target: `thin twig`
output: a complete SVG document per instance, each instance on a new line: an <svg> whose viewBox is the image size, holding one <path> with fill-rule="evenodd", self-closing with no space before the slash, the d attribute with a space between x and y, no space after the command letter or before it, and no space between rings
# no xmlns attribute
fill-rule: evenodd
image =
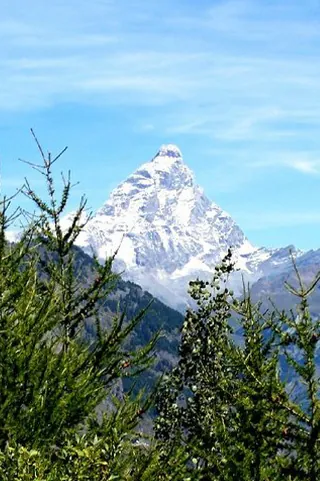
<svg viewBox="0 0 320 481"><path fill-rule="evenodd" d="M42 148L32 128L30 130L33 137L36 143L41 155L43 160L46 166L47 164L47 160L45 156Z"/></svg>
<svg viewBox="0 0 320 481"><path fill-rule="evenodd" d="M51 156L51 154L49 154L50 156L50 165L53 165L65 152L68 148L68 146L66 146L52 161Z"/></svg>

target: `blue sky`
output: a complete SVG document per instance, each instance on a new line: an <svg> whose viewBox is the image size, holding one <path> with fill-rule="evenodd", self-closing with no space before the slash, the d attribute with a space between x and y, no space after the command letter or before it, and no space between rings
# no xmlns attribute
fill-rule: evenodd
<svg viewBox="0 0 320 481"><path fill-rule="evenodd" d="M41 191L41 179L25 165L18 162L19 157L32 161L39 159L28 128L33 127L45 148L55 152L67 145L69 149L58 169L72 170L74 180L79 180L70 208L74 208L81 193L86 193L93 210L101 205L115 186L142 163L150 159L162 143L176 143L207 195L231 214L252 242L258 245L281 246L293 243L303 249L320 248L320 0L210 0L54 0L47 2L36 0L1 0L0 35L0 165L3 191L12 193L26 174Z"/></svg>

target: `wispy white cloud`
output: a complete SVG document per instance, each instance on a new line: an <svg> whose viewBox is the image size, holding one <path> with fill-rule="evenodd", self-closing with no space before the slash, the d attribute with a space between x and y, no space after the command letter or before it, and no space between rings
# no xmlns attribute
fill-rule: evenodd
<svg viewBox="0 0 320 481"><path fill-rule="evenodd" d="M294 169L307 174L320 174L320 161L312 161L305 159L293 159L288 165Z"/></svg>
<svg viewBox="0 0 320 481"><path fill-rule="evenodd" d="M171 137L196 135L205 137L210 143L244 145L249 159L241 165L248 171L252 167L283 166L314 175L319 171L319 164L314 152L301 157L292 154L298 145L320 128L320 64L319 60L320 32L315 2L266 2L262 0L216 1L208 7L208 3L155 1L134 0L129 4L123 0L93 0L89 4L83 0L58 1L44 4L39 0L35 0L31 7L21 0L17 0L15 10L8 1L4 3L0 32L2 47L0 54L0 113L10 110L20 111L51 107L67 102L82 104L154 107L145 118L136 119L141 131L157 130ZM257 142L264 146L264 152L254 159L247 146ZM286 159L280 152L290 150ZM278 150L275 161L268 160ZM251 178L252 174L247 173L242 178Z"/></svg>
<svg viewBox="0 0 320 481"><path fill-rule="evenodd" d="M197 16L181 16L176 22L190 29L198 28L207 29L239 39L249 41L280 40L281 44L276 46L279 50L284 46L285 34L290 34L286 41L292 41L293 37L297 38L301 41L312 39L319 39L320 35L319 26L319 5L317 1L307 0L303 3L294 1L290 2L269 2L253 0L224 0L216 2L205 11L199 11Z"/></svg>
<svg viewBox="0 0 320 481"><path fill-rule="evenodd" d="M213 103L220 100L230 112L227 121L231 121L235 109L241 109L243 119L236 120L237 126L229 125L229 136L242 137L251 131L255 121L250 110L253 102L259 112L270 109L270 101L280 110L290 96L303 103L305 95L301 96L301 89L308 85L315 94L319 92L318 80L320 71L319 64L308 58L287 58L273 47L273 35L288 37L293 44L299 44L291 34L293 21L284 20L291 9L283 9L281 29L272 16L275 6L266 7L264 3L247 0L219 2L208 10L199 8L191 12L186 8L186 14L196 32L191 37L187 27L180 20L181 10L172 8L171 16L165 15L158 23L153 10L157 5L153 1L147 10L143 1L137 1L132 4L93 1L88 9L88 3L80 1L77 6L55 2L46 12L38 1L28 12L21 0L17 15L9 9L12 18L2 23L1 27L3 45L10 47L10 56L0 56L1 73L6 93L0 100L0 108L20 107L31 108L63 101L69 95L81 102L83 96L106 94L106 101L118 93L117 102L125 92L125 101L150 105L154 94L155 104L184 100L190 102L189 117L196 117L197 111L192 109L195 104L207 102L206 115L217 118ZM220 30L249 34L253 27L263 32L266 50L262 56L252 41L240 55L235 44L230 46L220 36ZM307 30L310 22L303 19L298 25ZM34 89L37 93L38 102L34 101ZM164 15L167 1L160 12ZM45 22L50 15L50 22Z"/></svg>
<svg viewBox="0 0 320 481"><path fill-rule="evenodd" d="M305 174L318 175L320 174L320 152L316 153L300 152L295 153L285 152L274 152L271 157L266 157L260 161L259 159L252 162L247 163L248 167L256 169L279 168L286 168L295 170Z"/></svg>

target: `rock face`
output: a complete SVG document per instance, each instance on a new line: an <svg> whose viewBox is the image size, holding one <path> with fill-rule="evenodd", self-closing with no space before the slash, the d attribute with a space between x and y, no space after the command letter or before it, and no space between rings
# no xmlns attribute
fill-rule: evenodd
<svg viewBox="0 0 320 481"><path fill-rule="evenodd" d="M187 282L198 277L210 279L214 268L231 246L236 264L244 275L255 281L275 267L287 262L289 258L289 248L277 250L258 249L249 242L240 228L226 212L206 197L202 189L196 183L192 171L185 165L180 150L175 145L163 145L152 160L142 165L113 191L105 203L94 215L79 238L78 245L90 254L93 249L101 260L118 249L116 267L124 277L137 283L170 306L183 310L188 303ZM241 284L241 274L237 272L232 281L234 289Z"/></svg>

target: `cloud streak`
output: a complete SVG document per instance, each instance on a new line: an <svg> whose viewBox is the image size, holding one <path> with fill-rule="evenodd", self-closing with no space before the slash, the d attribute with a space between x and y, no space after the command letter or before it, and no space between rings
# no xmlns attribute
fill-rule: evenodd
<svg viewBox="0 0 320 481"><path fill-rule="evenodd" d="M315 93L319 93L318 81L320 68L312 58L305 58L300 55L290 59L293 49L288 47L286 53L278 53L272 42L279 36L291 38L295 47L299 45L292 35L292 24L284 19L290 10L282 10L282 21L273 22L274 7L266 8L263 2L238 1L226 2L217 2L217 6L209 9L197 9L196 15L188 9L184 12L179 11L157 23L153 13L154 1L144 14L143 0L134 3L134 9L121 0L117 3L93 1L89 8L81 0L77 7L64 6L60 1L46 13L39 2L34 2L34 11L27 14L22 0L17 15L9 9L13 19L3 22L0 29L3 43L12 53L8 56L4 53L0 58L1 71L5 86L8 100L0 102L0 108L8 110L12 98L16 99L12 104L16 109L20 105L31 109L54 102L59 102L59 98L53 96L55 92L66 96L72 93L81 103L81 95L102 93L111 95L127 93L126 101L150 104L154 93L157 102L188 100L193 105L207 101L209 106L221 99L225 101L240 99L249 106L254 102L261 111L269 108L270 98L279 109L293 94L298 102L302 90L307 84ZM240 55L235 42L231 45L224 41L223 31L246 37L252 33L254 27L261 32L265 50L263 57L252 41ZM310 19L299 22L300 29L310 30ZM38 92L39 102L33 104L33 89ZM180 17L183 12L190 23L182 23ZM195 34L191 39L188 25L192 25ZM165 13L168 2L163 2L161 13ZM207 115L214 115L214 110L207 108ZM257 15L261 7L265 15ZM45 20L51 15L49 25Z"/></svg>
<svg viewBox="0 0 320 481"><path fill-rule="evenodd" d="M274 152L273 156L269 158L265 158L251 163L248 163L248 167L256 169L277 168L286 168L294 170L300 172L304 174L315 175L320 175L320 152L314 154L310 154L309 152L300 152L295 153L285 152Z"/></svg>
<svg viewBox="0 0 320 481"><path fill-rule="evenodd" d="M144 107L149 110L145 117L138 120L142 132L156 130L172 137L199 136L214 144L223 145L232 144L248 151L248 145L259 143L266 153L263 159L253 159L251 153L243 167L270 167L268 156L279 148L279 153L292 150L290 159L284 157L273 166L287 167L305 174L317 174L320 166L314 152L307 152L307 157L301 158L292 155L298 144L304 144L320 128L320 72L319 51L320 43L319 10L312 1L283 3L260 0L239 0L196 3L149 0L147 7L143 0L135 0L131 2L93 0L90 5L82 0L66 2L59 0L46 5L36 0L27 8L25 2L17 0L16 8L7 0L4 4L0 33L2 48L0 54L0 72L2 83L0 94L0 116L9 111L20 112L51 108L69 102L77 104L107 106L114 105Z"/></svg>

